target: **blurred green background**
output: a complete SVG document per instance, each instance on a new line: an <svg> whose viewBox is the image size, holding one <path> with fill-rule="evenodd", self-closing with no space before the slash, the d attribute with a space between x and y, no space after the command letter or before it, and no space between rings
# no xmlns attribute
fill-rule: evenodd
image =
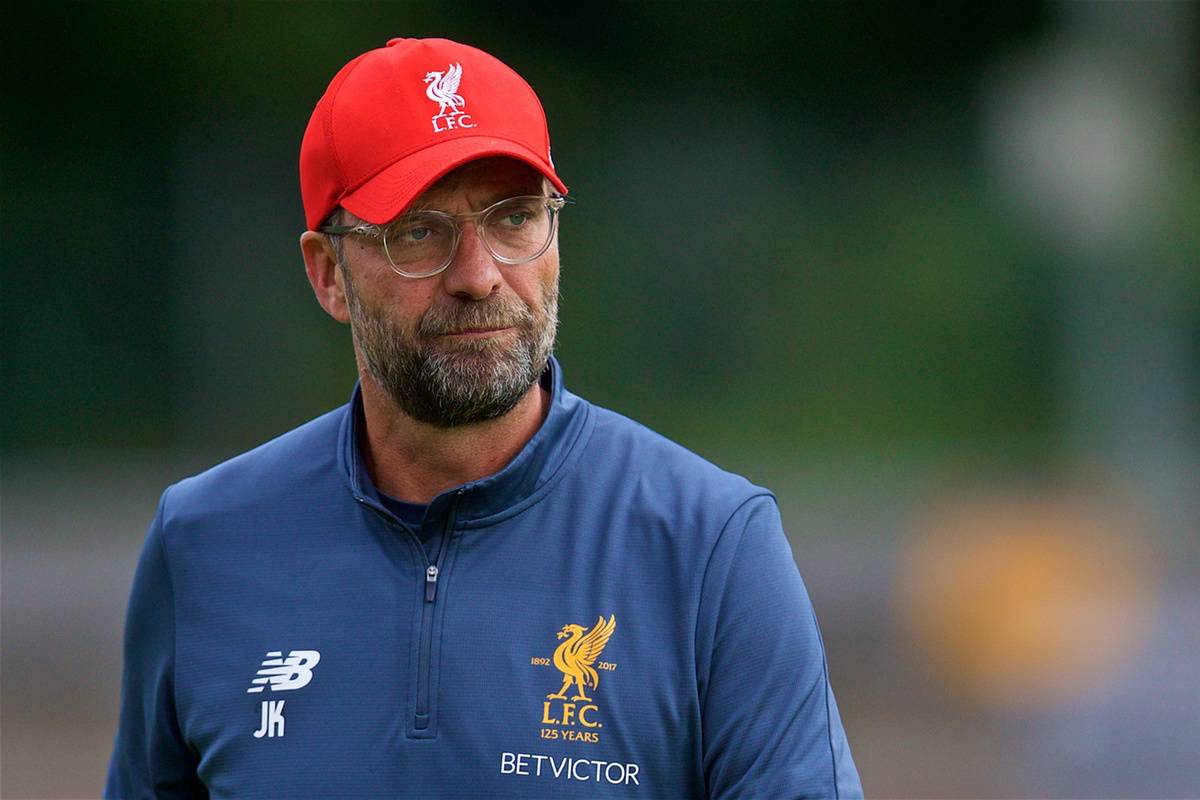
<svg viewBox="0 0 1200 800"><path fill-rule="evenodd" d="M296 173L300 136L327 81L348 59L395 36L445 36L481 47L515 67L537 90L549 119L555 161L576 202L563 216L560 356L569 387L777 490L798 561L823 621L834 683L868 794L887 796L1193 796L1200 786L1198 494L1200 487L1200 14L1192 3L836 4L832 3L159 3L28 5L6 19L0 161L4 209L2 323L3 796L89 796L98 793L116 712L121 614L137 549L162 487L345 402L355 378L348 331L321 313L305 279L296 240L304 227ZM89 686L72 683L86 663Z"/></svg>

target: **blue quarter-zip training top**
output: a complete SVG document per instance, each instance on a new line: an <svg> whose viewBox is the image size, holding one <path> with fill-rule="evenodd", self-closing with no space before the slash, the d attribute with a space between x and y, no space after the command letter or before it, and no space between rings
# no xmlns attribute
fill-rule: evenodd
<svg viewBox="0 0 1200 800"><path fill-rule="evenodd" d="M120 720L105 793L110 797L512 797L733 798L857 797L862 793L830 685L817 623L769 492L723 470L632 421L565 391L558 362L552 359L543 380L553 399L541 429L503 471L438 495L416 531L388 512L367 474L358 444L362 422L361 397L241 456L173 485L163 494L140 558L128 611Z"/></svg>

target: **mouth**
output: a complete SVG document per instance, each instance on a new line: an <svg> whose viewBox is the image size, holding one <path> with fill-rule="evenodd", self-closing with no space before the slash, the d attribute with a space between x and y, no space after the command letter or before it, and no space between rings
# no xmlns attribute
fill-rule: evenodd
<svg viewBox="0 0 1200 800"><path fill-rule="evenodd" d="M446 338L461 339L472 339L493 337L514 329L507 326L503 327L470 328L452 332L448 332L440 335Z"/></svg>

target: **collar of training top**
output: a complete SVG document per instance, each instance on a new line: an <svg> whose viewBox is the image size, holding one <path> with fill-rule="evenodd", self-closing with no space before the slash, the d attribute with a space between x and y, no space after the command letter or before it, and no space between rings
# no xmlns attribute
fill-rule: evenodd
<svg viewBox="0 0 1200 800"><path fill-rule="evenodd" d="M571 468L590 435L594 423L588 404L564 388L561 367L552 355L541 380L551 393L550 409L541 427L512 461L501 471L485 478L444 491L431 502L427 516L441 516L453 504L458 528L485 527L512 516L536 502ZM363 424L361 386L356 382L349 404L344 407L338 440L338 463L352 494L378 505L379 496L358 448L359 430Z"/></svg>

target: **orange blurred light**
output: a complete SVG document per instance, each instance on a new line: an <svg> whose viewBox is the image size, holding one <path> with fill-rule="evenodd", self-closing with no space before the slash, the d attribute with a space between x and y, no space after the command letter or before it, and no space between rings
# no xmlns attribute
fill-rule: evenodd
<svg viewBox="0 0 1200 800"><path fill-rule="evenodd" d="M961 495L938 503L920 518L898 562L896 601L902 631L919 660L967 700L996 708L1041 706L1074 703L1100 694L1143 649L1152 624L1156 579L1146 532L1133 522L1131 511L1108 498L1063 491L1026 492L994 490Z"/></svg>

